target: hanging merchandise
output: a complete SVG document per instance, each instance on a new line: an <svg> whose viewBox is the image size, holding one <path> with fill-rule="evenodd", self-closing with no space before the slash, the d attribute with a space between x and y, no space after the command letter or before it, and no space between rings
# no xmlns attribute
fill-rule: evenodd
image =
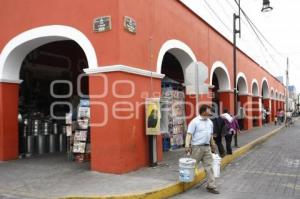
<svg viewBox="0 0 300 199"><path fill-rule="evenodd" d="M166 151L179 148L184 145L184 140L186 129L185 105L185 98L184 87L180 83L170 79L165 79L162 84L162 96L161 105L162 109L161 114L161 130L163 134L163 150Z"/></svg>
<svg viewBox="0 0 300 199"><path fill-rule="evenodd" d="M72 150L74 154L74 157L75 161L80 162L88 161L90 158L90 141L89 137L90 131L89 127L90 117L90 113L89 100L87 99L81 99L78 107L77 116L77 125L75 133L73 137L73 145Z"/></svg>

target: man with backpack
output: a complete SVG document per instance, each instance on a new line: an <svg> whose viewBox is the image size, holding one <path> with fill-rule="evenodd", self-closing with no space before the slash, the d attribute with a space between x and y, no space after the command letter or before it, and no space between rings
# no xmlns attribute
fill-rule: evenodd
<svg viewBox="0 0 300 199"><path fill-rule="evenodd" d="M226 149L228 155L232 154L232 149L231 144L233 135L234 135L240 131L240 130L237 119L231 115L229 114L227 109L224 109L223 114L221 114L221 116L224 120L225 124L223 129L222 130L222 134L224 135L226 143Z"/></svg>
<svg viewBox="0 0 300 199"><path fill-rule="evenodd" d="M224 147L222 142L223 130L225 127L225 123L223 118L219 116L217 116L211 119L213 123L213 137L216 144L217 145L220 156L223 157L226 155L225 152Z"/></svg>

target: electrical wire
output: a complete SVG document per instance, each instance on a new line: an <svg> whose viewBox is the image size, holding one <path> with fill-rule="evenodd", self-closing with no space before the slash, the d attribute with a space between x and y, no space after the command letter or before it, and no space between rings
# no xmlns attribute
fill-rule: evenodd
<svg viewBox="0 0 300 199"><path fill-rule="evenodd" d="M282 67L282 65L277 62L274 58L269 52L267 48L262 40L259 35L267 42L276 53L282 57L283 57L282 53L279 52L266 38L257 27L251 20L242 8L240 8L242 13L245 17L247 21L250 26L250 27L256 36L260 43L263 47L268 55L277 66ZM238 5L238 4L237 0L235 0L236 4Z"/></svg>
<svg viewBox="0 0 300 199"><path fill-rule="evenodd" d="M265 50L267 54L271 59L274 63L275 63L280 67L282 67L282 65L275 60L275 59L269 51L268 49L260 37L258 32L253 25L253 24L248 17L247 18L245 15L246 19L250 25L251 28L255 34L257 38ZM284 55L280 54L281 57L284 57L282 56Z"/></svg>
<svg viewBox="0 0 300 199"><path fill-rule="evenodd" d="M252 31L252 30L249 23L247 23L243 20L241 19L243 18L240 18L242 23L243 23L243 27L244 25L248 30ZM226 0L227 4L230 6L234 13L235 11L236 13L236 9L237 10L231 2L230 0ZM263 51L262 46L259 45L259 49L262 54L265 54L264 49ZM268 64L268 61L266 60L263 61L267 64Z"/></svg>
<svg viewBox="0 0 300 199"><path fill-rule="evenodd" d="M206 5L215 16L223 25L229 32L232 32L232 29L227 26L226 24L212 8L207 2L208 1L204 0L204 2Z"/></svg>
<svg viewBox="0 0 300 199"><path fill-rule="evenodd" d="M257 31L261 36L269 45L274 51L275 52L279 55L282 56L282 53L279 52L271 43L272 42L269 42L266 38L257 27L248 16L242 9L241 10L243 14L246 18L252 25Z"/></svg>
<svg viewBox="0 0 300 199"><path fill-rule="evenodd" d="M242 22L242 23L252 30L254 33L257 39L261 45L260 44L261 52L262 52L268 56L274 63L280 67L282 67L282 65L276 61L276 60L269 51L265 44L264 45L263 39L274 51L274 52L283 57L282 53L279 52L266 38L252 21L241 7L241 11L245 18L247 22L246 24L243 19ZM204 0L204 2L209 9L214 15L223 25L231 34L233 30L226 25L226 24L221 18L210 5L206 0ZM235 10L233 6L230 2L229 0L226 0L228 4L234 11L235 13ZM237 5L239 5L238 4L237 0L234 0ZM265 63L269 64L268 63L268 62L265 58ZM224 10L224 7L223 6L220 8ZM226 14L227 16L229 15L227 14ZM262 36L262 40L261 38Z"/></svg>

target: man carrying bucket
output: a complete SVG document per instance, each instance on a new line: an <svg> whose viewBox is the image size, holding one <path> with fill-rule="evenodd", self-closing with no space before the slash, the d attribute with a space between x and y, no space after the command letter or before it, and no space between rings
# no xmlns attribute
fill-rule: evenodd
<svg viewBox="0 0 300 199"><path fill-rule="evenodd" d="M189 123L186 138L185 146L187 154L191 154L192 158L196 159L198 164L201 160L204 167L206 174L208 183L207 184L207 191L216 194L220 194L216 187L216 182L213 171L212 165L213 159L212 155L212 151L214 152L216 148L215 144L214 144L212 135L213 133L213 123L209 118L211 115L211 107L207 105L202 105L199 110L200 115L195 118Z"/></svg>

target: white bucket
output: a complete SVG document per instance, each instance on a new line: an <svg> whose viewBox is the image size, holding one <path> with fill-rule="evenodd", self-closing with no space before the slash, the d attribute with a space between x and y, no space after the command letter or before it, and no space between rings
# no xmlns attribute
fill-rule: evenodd
<svg viewBox="0 0 300 199"><path fill-rule="evenodd" d="M191 158L182 158L180 159L179 160L179 181L184 182L192 182L194 180L195 172L196 160Z"/></svg>
<svg viewBox="0 0 300 199"><path fill-rule="evenodd" d="M218 154L214 154L214 152L212 155L213 159L212 166L215 179L216 178L220 177L220 170L221 162L221 158Z"/></svg>

